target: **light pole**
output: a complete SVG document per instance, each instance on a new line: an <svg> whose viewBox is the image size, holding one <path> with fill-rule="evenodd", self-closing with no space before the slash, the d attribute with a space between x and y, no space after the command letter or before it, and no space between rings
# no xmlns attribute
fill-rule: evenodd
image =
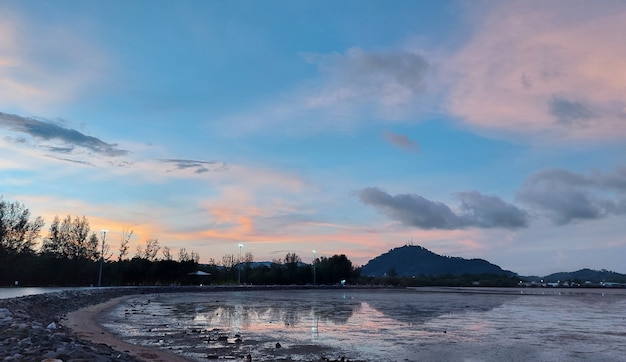
<svg viewBox="0 0 626 362"><path fill-rule="evenodd" d="M241 284L241 254L243 246L243 244L240 244L238 245L239 249L238 266L238 284Z"/></svg>
<svg viewBox="0 0 626 362"><path fill-rule="evenodd" d="M103 229L102 232L103 236L102 237L102 245L100 263L99 273L98 282L98 287L101 287L102 272L103 268L104 256L104 251L106 235L108 231L109 230Z"/></svg>
<svg viewBox="0 0 626 362"><path fill-rule="evenodd" d="M312 250L313 254L313 284L316 285L316 250Z"/></svg>

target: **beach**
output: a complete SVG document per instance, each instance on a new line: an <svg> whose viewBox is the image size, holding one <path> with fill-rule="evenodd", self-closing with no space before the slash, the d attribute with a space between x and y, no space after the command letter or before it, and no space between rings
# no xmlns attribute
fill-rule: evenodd
<svg viewBox="0 0 626 362"><path fill-rule="evenodd" d="M107 310L128 298L128 296L110 299L106 302L79 309L79 310L68 313L66 317L62 319L63 324L73 330L75 336L81 340L86 340L94 343L100 345L104 344L117 351L121 351L142 361L167 362L167 361L176 362L189 361L184 358L164 350L153 349L125 342L102 327L100 319Z"/></svg>
<svg viewBox="0 0 626 362"><path fill-rule="evenodd" d="M120 302L125 296L152 293L182 293L199 290L198 287L131 287L109 288L79 288L50 293L0 299L0 361L40 361L46 359L68 361L72 360L93 361L143 361L173 360L171 355L137 346L122 343L106 331L99 327L99 318L106 309Z"/></svg>
<svg viewBox="0 0 626 362"><path fill-rule="evenodd" d="M171 286L164 287L81 288L50 293L0 299L0 360L5 361L130 361L190 361L188 359L164 349L143 346L127 342L101 326L107 319L107 311L134 296L150 296L162 294L208 293L237 290L241 288L230 286L223 287ZM282 290L286 287L268 287L246 287L250 289Z"/></svg>
<svg viewBox="0 0 626 362"><path fill-rule="evenodd" d="M103 361L111 360L124 361L136 361L137 359L126 353L118 351L99 341L93 342L78 337L65 321L67 313L96 304L103 303L121 295L127 291L109 290L72 291L35 295L5 299L0 299L0 360L7 361L41 361L46 359L67 361L72 360L80 360Z"/></svg>
<svg viewBox="0 0 626 362"><path fill-rule="evenodd" d="M626 352L626 335L623 331L624 318L621 312L626 305L626 291L605 289L534 289L476 288L358 289L254 288L119 288L72 291L0 300L0 360L43 361L46 357L66 361L180 361L235 360L272 361L414 361L595 361L620 361ZM56 329L46 328L50 321L55 321Z"/></svg>

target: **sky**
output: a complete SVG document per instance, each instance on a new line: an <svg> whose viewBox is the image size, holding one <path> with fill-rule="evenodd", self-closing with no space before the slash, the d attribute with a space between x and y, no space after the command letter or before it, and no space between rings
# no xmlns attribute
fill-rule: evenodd
<svg viewBox="0 0 626 362"><path fill-rule="evenodd" d="M93 231L108 230L106 240L115 256L124 231L132 230L131 254L148 239L156 239L175 254L182 248L199 253L201 262L220 261L226 254L251 253L255 261L272 261L294 252L306 263L317 257L344 254L357 266L395 247L414 243L442 255L484 259L525 276L592 268L626 273L626 46L626 4L622 1L339 1L63 1L2 1L0 7L0 193L5 201L18 201L45 220L43 238L55 216L86 216Z"/></svg>

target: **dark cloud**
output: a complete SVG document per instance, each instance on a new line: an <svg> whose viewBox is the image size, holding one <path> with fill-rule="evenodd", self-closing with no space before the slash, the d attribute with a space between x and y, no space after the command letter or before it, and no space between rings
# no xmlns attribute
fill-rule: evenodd
<svg viewBox="0 0 626 362"><path fill-rule="evenodd" d="M404 149L410 152L419 152L419 147L418 143L413 141L405 135L397 134L390 132L385 132L384 135L385 140L397 147Z"/></svg>
<svg viewBox="0 0 626 362"><path fill-rule="evenodd" d="M582 103L577 101L572 101L555 95L549 100L548 105L549 113L556 117L557 121L562 124L570 125L586 126L593 113L590 111L589 107Z"/></svg>
<svg viewBox="0 0 626 362"><path fill-rule="evenodd" d="M204 161L185 159L161 159L160 161L164 163L174 165L174 170L179 170L194 169L194 173L200 174L208 172L224 171L228 169L228 165L224 163L220 162L212 161ZM168 172L174 171L172 170L168 170Z"/></svg>
<svg viewBox="0 0 626 362"><path fill-rule="evenodd" d="M109 144L95 137L87 135L74 129L68 128L49 122L42 121L32 118L12 114L8 114L0 112L0 125L13 131L27 134L34 138L47 141L55 140L60 141L66 145L80 147L105 156L124 156L130 152L118 148L116 144ZM68 148L58 148L63 154Z"/></svg>
<svg viewBox="0 0 626 362"><path fill-rule="evenodd" d="M380 212L392 219L400 222L405 225L426 229L458 229L468 227L493 228L518 228L527 226L527 214L513 205L509 204L494 196L486 196L476 192L466 192L457 194L457 198L462 202L459 212L454 212L447 204L429 200L417 194L401 194L393 196L376 188L369 187L358 191L357 195L363 203L373 206Z"/></svg>
<svg viewBox="0 0 626 362"><path fill-rule="evenodd" d="M460 210L460 216L467 225L489 228L519 228L528 226L528 214L524 211L511 204L506 203L498 197L483 195L475 191L458 193L456 196L461 201Z"/></svg>
<svg viewBox="0 0 626 362"><path fill-rule="evenodd" d="M74 151L74 147L47 147L47 150L54 153L70 154Z"/></svg>
<svg viewBox="0 0 626 362"><path fill-rule="evenodd" d="M48 155L49 157L62 161L69 162L82 165L94 167L96 166L94 164L87 161L78 160L74 159L59 157L58 157L54 155Z"/></svg>
<svg viewBox="0 0 626 362"><path fill-rule="evenodd" d="M26 138L22 137L18 137L14 138L9 136L4 137L4 138L7 142L19 144L28 144L28 140Z"/></svg>
<svg viewBox="0 0 626 362"><path fill-rule="evenodd" d="M530 176L517 194L517 199L545 214L557 225L567 224L574 221L598 219L613 215L626 214L626 168L621 168L610 174L594 173L587 175L575 173L565 170L553 168L538 172Z"/></svg>
<svg viewBox="0 0 626 362"><path fill-rule="evenodd" d="M403 90L413 94L422 92L425 88L425 78L430 70L430 65L423 57L415 53L402 51L370 52L357 48L351 48L344 54L322 55L306 54L305 58L310 61L319 64L321 70L331 75L345 85L362 95L377 96L389 92L390 88Z"/></svg>

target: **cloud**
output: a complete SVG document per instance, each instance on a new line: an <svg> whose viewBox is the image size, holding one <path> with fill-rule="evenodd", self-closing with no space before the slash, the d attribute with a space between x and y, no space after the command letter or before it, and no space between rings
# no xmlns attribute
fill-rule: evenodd
<svg viewBox="0 0 626 362"><path fill-rule="evenodd" d="M0 112L0 127L5 127L12 131L26 134L36 139L47 141L59 141L71 147L49 147L48 150L52 152L67 153L74 146L80 147L91 151L101 155L113 157L126 155L130 152L118 148L117 144L113 144L107 143L98 138L87 135L74 129L64 127L54 123L41 121L33 118Z"/></svg>
<svg viewBox="0 0 626 362"><path fill-rule="evenodd" d="M430 67L428 62L420 55L412 52L396 50L392 51L369 52L359 48L350 48L343 54L305 54L304 56L307 61L317 64L322 72L327 78L330 86L342 92L332 92L343 96L340 98L363 98L370 99L375 98L384 104L391 106L403 104L411 100L414 95L421 93L425 90L425 79Z"/></svg>
<svg viewBox="0 0 626 362"><path fill-rule="evenodd" d="M423 56L414 52L401 50L371 51L358 48L351 48L342 53L323 54L315 53L301 54L304 60L316 66L320 75L314 80L302 84L299 88L293 89L283 96L273 98L278 100L260 107L251 112L233 116L219 123L227 126L227 133L256 132L269 129L295 133L315 133L330 130L350 132L361 122L367 122L373 119L389 121L406 120L418 106L422 110L429 105L422 100L426 94L431 67Z"/></svg>
<svg viewBox="0 0 626 362"><path fill-rule="evenodd" d="M49 112L54 108L83 96L87 93L96 89L94 85L103 80L103 75L108 73L109 63L108 56L96 46L97 42L89 38L89 29L81 24L70 24L66 21L58 22L31 21L35 18L14 9L9 5L3 4L0 8L0 78L0 108L21 111ZM79 30L73 25L80 26Z"/></svg>
<svg viewBox="0 0 626 362"><path fill-rule="evenodd" d="M540 171L530 176L517 194L517 199L536 209L541 213L547 215L556 225L564 225L575 221L601 219L611 215L619 215L626 214L626 166L609 174L595 173L587 175L576 173L561 169L555 168Z"/></svg>
<svg viewBox="0 0 626 362"><path fill-rule="evenodd" d="M559 122L566 125L579 125L583 126L587 124L592 117L592 113L586 105L578 101L571 101L557 96L553 96L548 103L549 113L553 115L557 120Z"/></svg>
<svg viewBox="0 0 626 362"><path fill-rule="evenodd" d="M396 134L391 132L385 132L384 135L385 140L391 144L398 147L411 152L419 152L419 146L417 142L413 141L405 135Z"/></svg>
<svg viewBox="0 0 626 362"><path fill-rule="evenodd" d="M492 228L508 228L512 229L528 226L527 214L513 205L509 204L494 196L486 196L474 191L459 193L455 196L462 202L459 211L455 212L450 207L443 203L429 200L417 194L400 194L393 196L376 188L369 187L358 191L357 195L363 203L373 206L380 212L392 219L398 221L407 226L412 226L424 229L459 229L467 227Z"/></svg>
<svg viewBox="0 0 626 362"><path fill-rule="evenodd" d="M526 212L512 205L505 202L498 197L483 195L475 191L456 193L456 197L461 201L460 210L461 217L467 225L488 228L508 228L512 229L528 226L528 216Z"/></svg>
<svg viewBox="0 0 626 362"><path fill-rule="evenodd" d="M195 174L200 174L210 172L224 171L228 169L228 165L224 163L215 161L204 161L185 159L161 159L160 161L167 164L172 164L175 168L174 170L178 170L195 169ZM168 170L168 172L174 171L172 170Z"/></svg>
<svg viewBox="0 0 626 362"><path fill-rule="evenodd" d="M93 163L86 161L79 160L67 158L59 157L52 155L49 156L51 157L58 160L68 162L77 164L82 165L95 167L95 165Z"/></svg>
<svg viewBox="0 0 626 362"><path fill-rule="evenodd" d="M622 65L626 55L626 43L621 39L626 30L626 3L607 1L601 7L589 1L554 1L548 2L508 1L501 3L489 3L490 8L482 9L468 42L462 49L445 61L442 68L448 76L450 94L448 108L451 113L470 125L504 134L520 134L552 142L558 139L571 140L618 140L626 138L626 70Z"/></svg>

